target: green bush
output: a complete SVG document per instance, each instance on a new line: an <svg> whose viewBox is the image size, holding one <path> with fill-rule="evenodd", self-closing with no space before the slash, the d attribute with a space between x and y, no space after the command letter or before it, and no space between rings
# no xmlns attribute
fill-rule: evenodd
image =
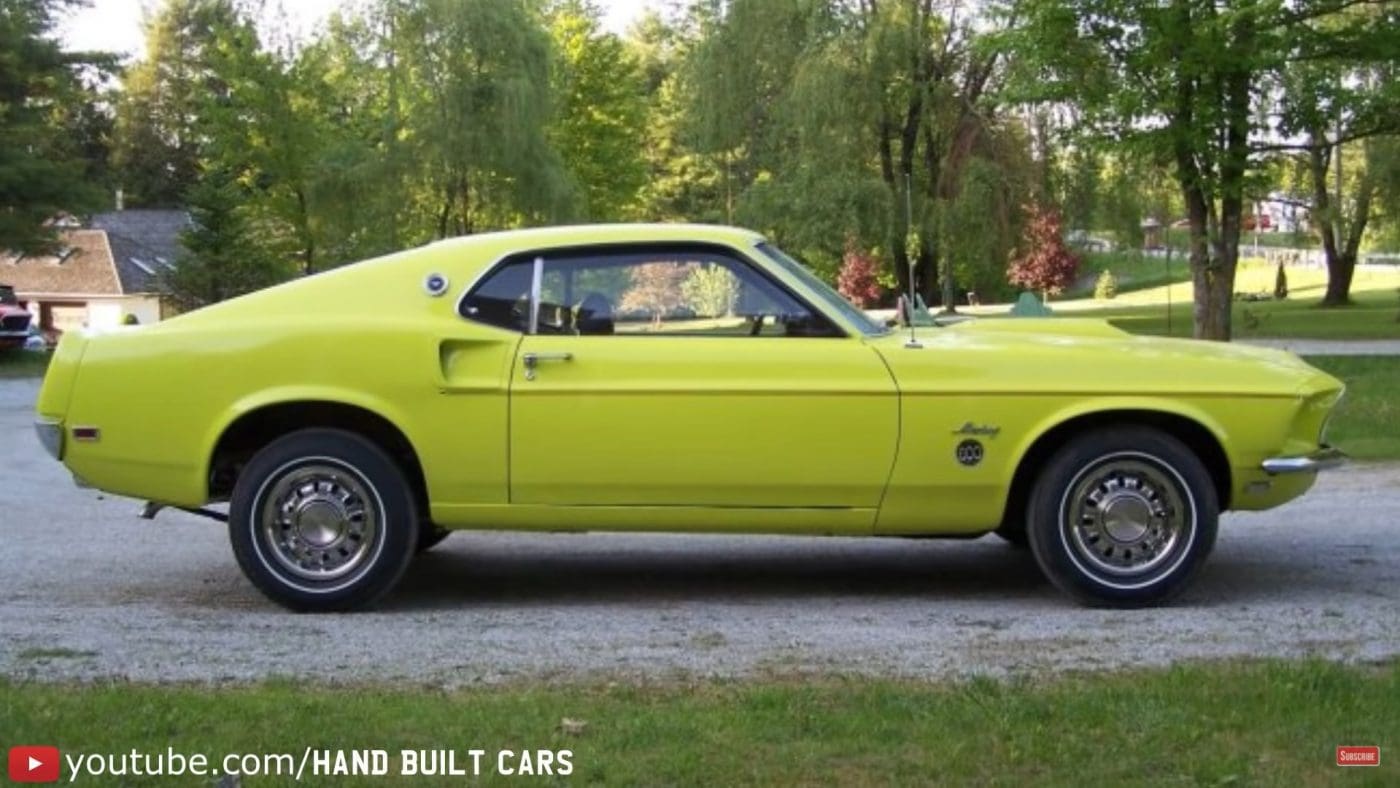
<svg viewBox="0 0 1400 788"><path fill-rule="evenodd" d="M1118 289L1118 281L1110 269L1104 269L1098 277L1095 285L1094 298L1098 300L1111 300L1117 295Z"/></svg>
<svg viewBox="0 0 1400 788"><path fill-rule="evenodd" d="M1277 300L1285 300L1289 293L1287 277L1284 264L1281 260L1277 265L1277 269L1273 296Z"/></svg>

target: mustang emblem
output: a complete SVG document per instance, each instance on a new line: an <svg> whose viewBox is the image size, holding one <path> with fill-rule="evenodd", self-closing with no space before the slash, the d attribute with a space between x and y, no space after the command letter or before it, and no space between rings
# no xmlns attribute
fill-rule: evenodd
<svg viewBox="0 0 1400 788"><path fill-rule="evenodd" d="M969 421L963 424L959 429L953 431L953 435L979 436L994 437L998 435L1000 431L1000 427L995 425L979 425Z"/></svg>

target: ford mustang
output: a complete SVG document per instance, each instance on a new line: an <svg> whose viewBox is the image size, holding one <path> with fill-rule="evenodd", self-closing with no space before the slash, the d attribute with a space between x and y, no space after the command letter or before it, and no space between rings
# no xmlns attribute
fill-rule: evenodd
<svg viewBox="0 0 1400 788"><path fill-rule="evenodd" d="M418 553L457 529L612 530L972 538L992 532L1028 548L1052 584L1083 603L1129 607L1162 603L1182 591L1213 548L1221 510L1266 510L1300 495L1342 455L1322 441L1343 385L1286 352L1227 344L1131 336L1095 319L1002 318L896 331L876 322L759 234L731 227L609 225L522 230L454 239L344 267L145 326L65 333L36 402L40 442L85 485L147 501L146 515L173 506L225 519L234 555L249 580L269 598L297 611L347 610L371 604L393 589Z"/></svg>

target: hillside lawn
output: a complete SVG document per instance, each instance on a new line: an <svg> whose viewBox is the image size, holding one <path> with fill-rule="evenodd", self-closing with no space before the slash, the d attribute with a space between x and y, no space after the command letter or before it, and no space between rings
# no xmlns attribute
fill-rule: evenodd
<svg viewBox="0 0 1400 788"><path fill-rule="evenodd" d="M1290 295L1284 301L1235 301L1233 308L1233 326L1235 339L1264 338L1366 339L1400 338L1400 266L1359 266L1352 287L1353 306L1325 309L1318 306L1326 285L1326 270L1316 266L1293 266L1286 269ZM1085 278L1096 266L1108 266L1120 280L1119 294L1111 300L1095 300L1090 285L1081 297L1049 300L1055 315L1102 318L1132 333L1188 337L1192 336L1192 288L1184 258L1172 261L1170 276L1162 259L1109 256L1118 262L1092 261ZM1237 273L1236 292L1272 296L1276 267L1263 262L1244 262ZM1007 314L1009 303L959 309L988 318ZM1171 317L1168 331L1168 303Z"/></svg>

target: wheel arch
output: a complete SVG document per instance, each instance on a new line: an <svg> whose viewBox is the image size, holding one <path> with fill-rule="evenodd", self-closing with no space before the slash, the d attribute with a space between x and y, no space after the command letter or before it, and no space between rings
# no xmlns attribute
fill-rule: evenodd
<svg viewBox="0 0 1400 788"><path fill-rule="evenodd" d="M1154 403L1124 403L1087 409L1054 418L1022 447L1010 484L1002 518L1003 527L1016 522L1025 510L1039 468L1060 448L1076 436L1089 430L1113 426L1143 426L1157 428L1183 442L1203 463L1213 482L1222 512L1230 508L1233 486L1231 463L1221 428L1205 415Z"/></svg>
<svg viewBox="0 0 1400 788"><path fill-rule="evenodd" d="M207 485L207 497L211 500L227 499L243 466L259 450L277 438L300 429L319 428L341 429L368 438L398 463L413 490L414 497L422 512L428 511L429 497L419 454L412 441L396 420L377 404L353 400L323 392L304 391L277 396L265 396L234 409L210 441L204 478Z"/></svg>

